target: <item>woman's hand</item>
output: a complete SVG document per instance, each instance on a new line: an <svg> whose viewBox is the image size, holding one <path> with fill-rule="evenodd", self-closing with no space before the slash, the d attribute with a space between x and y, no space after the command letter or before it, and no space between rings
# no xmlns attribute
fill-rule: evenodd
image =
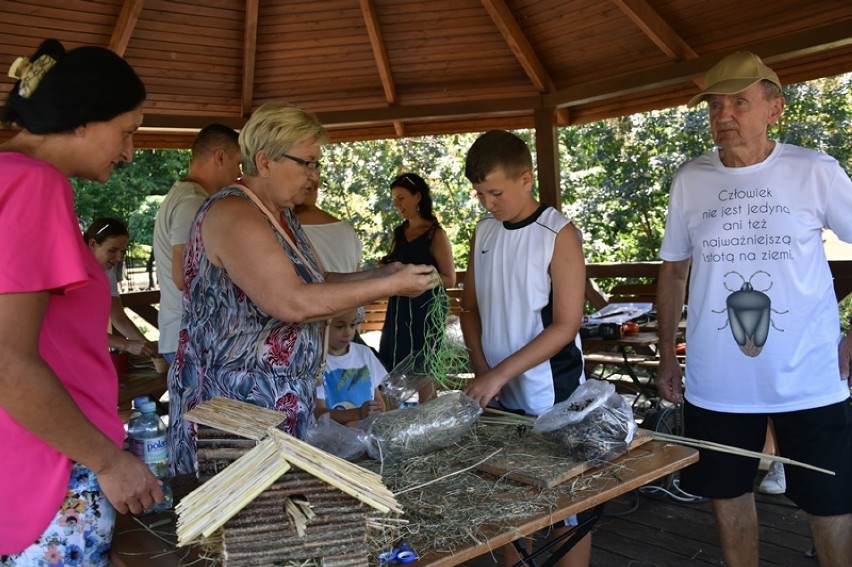
<svg viewBox="0 0 852 567"><path fill-rule="evenodd" d="M399 287L393 295L416 297L440 284L441 280L440 276L433 266L423 265L405 264L390 277L395 279Z"/></svg>
<svg viewBox="0 0 852 567"><path fill-rule="evenodd" d="M148 341L132 340L127 339L125 349L128 352L135 355L141 355L151 357L157 355L157 345Z"/></svg>
<svg viewBox="0 0 852 567"><path fill-rule="evenodd" d="M107 465L102 470L94 470L104 495L116 509L120 513L125 514L129 511L134 514L138 514L152 507L154 503L162 503L165 497L160 482L151 472L145 463L130 453L118 449L114 457L106 461Z"/></svg>
<svg viewBox="0 0 852 567"><path fill-rule="evenodd" d="M387 264L382 264L375 268L375 277L385 277L390 276L396 273L402 269L406 265L398 261L394 261Z"/></svg>

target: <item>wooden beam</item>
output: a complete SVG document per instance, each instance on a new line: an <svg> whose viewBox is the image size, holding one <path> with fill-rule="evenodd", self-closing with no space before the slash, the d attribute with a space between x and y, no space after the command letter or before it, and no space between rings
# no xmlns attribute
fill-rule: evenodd
<svg viewBox="0 0 852 567"><path fill-rule="evenodd" d="M537 167L537 178L540 201L561 211L561 191L557 133L557 123L554 109L543 108L535 111L535 132Z"/></svg>
<svg viewBox="0 0 852 567"><path fill-rule="evenodd" d="M674 29L644 0L611 0L621 11L625 13L644 34L662 51L673 61L694 59L699 56Z"/></svg>
<svg viewBox="0 0 852 567"><path fill-rule="evenodd" d="M666 66L634 72L623 75L580 84L556 93L543 95L543 106L568 107L576 105L592 103L643 92L701 78L706 71L732 50L727 50L721 53L710 53L688 61L679 62ZM751 51L760 55L767 64L816 53L827 50L852 45L852 35L848 32L852 24L852 19L847 19L806 31L790 34L780 38L752 44L737 46L738 50Z"/></svg>
<svg viewBox="0 0 852 567"><path fill-rule="evenodd" d="M520 27L511 11L504 0L481 0L483 5L535 88L539 93L554 92L557 88L535 50ZM557 120L559 124L565 125L569 123L567 113L561 109L557 109Z"/></svg>
<svg viewBox="0 0 852 567"><path fill-rule="evenodd" d="M673 61L678 61L696 59L698 55L676 31L644 0L611 0L616 6L624 12L645 35ZM692 81L701 89L705 87L703 78L697 78Z"/></svg>
<svg viewBox="0 0 852 567"><path fill-rule="evenodd" d="M391 107L398 103L398 96L389 61L374 1L370 0L359 0L371 47L386 100ZM394 129L398 137L403 137L405 133L402 121L393 121Z"/></svg>
<svg viewBox="0 0 852 567"><path fill-rule="evenodd" d="M243 67L241 97L241 106L242 116L249 116L253 108L254 77L255 73L257 42L258 12L258 0L246 0L245 7L245 15L243 49Z"/></svg>
<svg viewBox="0 0 852 567"><path fill-rule="evenodd" d="M503 0L481 0L484 7L535 87L538 92L551 92L557 89L544 66L515 19L511 11Z"/></svg>
<svg viewBox="0 0 852 567"><path fill-rule="evenodd" d="M582 84L544 95L482 100L468 100L449 103L367 108L356 110L317 112L319 119L329 128L363 127L400 121L413 122L453 121L467 117L501 117L530 115L537 109L551 107L569 108L573 106L615 99L681 83L687 83L703 76L706 71L729 52L702 55L695 59ZM740 46L738 48L758 53L769 64L841 47L852 45L852 35L848 31L852 25L852 19L846 19L813 29L770 41ZM179 115L163 114L152 110L145 115L145 126L155 128L198 128L212 121L217 121L236 128L241 128L245 121L243 117L216 115Z"/></svg>
<svg viewBox="0 0 852 567"><path fill-rule="evenodd" d="M467 116L475 117L526 114L539 107L541 100L539 96L530 96L496 100L492 99L481 101L474 100L452 103L372 108L356 110L317 112L316 114L322 123L328 127L340 127L370 125L380 123L388 124L398 120L407 121L432 121L444 119L456 119ZM145 113L145 126L149 128L197 128L211 121L216 121L235 128L241 128L245 121L243 117L215 115L186 115L160 114L153 110Z"/></svg>
<svg viewBox="0 0 852 567"><path fill-rule="evenodd" d="M130 38L132 35L144 6L145 0L125 0L123 4L108 45L108 48L121 56L125 54Z"/></svg>

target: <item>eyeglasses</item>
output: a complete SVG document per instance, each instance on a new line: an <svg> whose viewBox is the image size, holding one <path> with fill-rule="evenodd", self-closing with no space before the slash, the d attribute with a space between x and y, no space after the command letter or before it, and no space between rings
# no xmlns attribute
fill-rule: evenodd
<svg viewBox="0 0 852 567"><path fill-rule="evenodd" d="M281 157L289 159L304 166L308 172L313 173L319 172L320 164L318 160L314 161L308 160L287 154L282 152Z"/></svg>

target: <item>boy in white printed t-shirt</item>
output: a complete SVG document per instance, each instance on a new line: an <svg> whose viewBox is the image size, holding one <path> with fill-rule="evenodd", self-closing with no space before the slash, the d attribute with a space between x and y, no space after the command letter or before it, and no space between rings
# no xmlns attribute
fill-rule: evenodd
<svg viewBox="0 0 852 567"><path fill-rule="evenodd" d="M363 316L363 309L352 309L338 314L332 318L329 329L329 349L322 384L317 386L315 415L319 417L328 412L336 422L349 425L367 417L385 411L385 404L377 387L387 372L370 347L352 342Z"/></svg>

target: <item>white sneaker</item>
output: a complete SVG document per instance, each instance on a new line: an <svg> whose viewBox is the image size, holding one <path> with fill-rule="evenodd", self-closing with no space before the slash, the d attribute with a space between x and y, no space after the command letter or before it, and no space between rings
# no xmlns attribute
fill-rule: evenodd
<svg viewBox="0 0 852 567"><path fill-rule="evenodd" d="M784 469L782 463L773 461L758 488L758 492L766 494L783 494L786 490L786 482Z"/></svg>

